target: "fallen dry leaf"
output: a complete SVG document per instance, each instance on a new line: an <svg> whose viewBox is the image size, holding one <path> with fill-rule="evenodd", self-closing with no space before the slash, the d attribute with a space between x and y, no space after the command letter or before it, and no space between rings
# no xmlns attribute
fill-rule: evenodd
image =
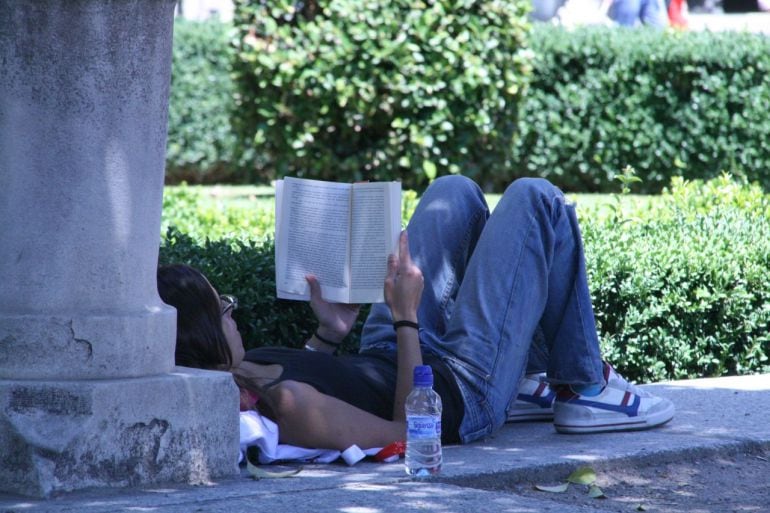
<svg viewBox="0 0 770 513"><path fill-rule="evenodd" d="M553 493L564 493L568 489L569 483L566 482L559 485L551 486L535 485L535 489L541 491Z"/></svg>
<svg viewBox="0 0 770 513"><path fill-rule="evenodd" d="M591 485L588 491L588 496L592 498L607 498L602 490L602 489L595 485Z"/></svg>
<svg viewBox="0 0 770 513"><path fill-rule="evenodd" d="M568 482L576 484L589 485L596 481L596 473L592 468L588 467L581 467L571 473L567 479Z"/></svg>

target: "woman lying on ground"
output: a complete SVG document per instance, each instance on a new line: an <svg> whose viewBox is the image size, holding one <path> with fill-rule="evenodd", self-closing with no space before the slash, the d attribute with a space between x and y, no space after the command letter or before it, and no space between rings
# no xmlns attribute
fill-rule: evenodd
<svg viewBox="0 0 770 513"><path fill-rule="evenodd" d="M557 432L580 433L643 429L663 424L674 416L672 402L651 395L628 383L602 360L586 276L581 238L574 209L558 189L542 179L520 179L509 186L491 216L480 188L466 177L452 176L437 179L424 194L399 243L399 256L389 257L384 304L374 304L363 328L359 354L332 356L336 348L353 327L359 308L323 301L317 280L310 275L311 305L320 325L302 350L279 347L262 347L245 352L233 317L233 297L221 296L197 270L181 265L162 267L157 274L161 299L178 309L176 361L181 366L230 369L241 386L259 394L258 410L278 423L281 444L343 450L353 444L363 447L380 447L405 438L404 402L412 384L412 368L424 363L434 368L434 387L443 399L442 436L444 443L467 443L493 433L508 420L552 417Z"/></svg>

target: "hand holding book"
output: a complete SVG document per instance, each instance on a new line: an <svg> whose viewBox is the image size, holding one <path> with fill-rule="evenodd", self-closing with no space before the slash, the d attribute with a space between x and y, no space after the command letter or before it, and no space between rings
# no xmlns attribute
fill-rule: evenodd
<svg viewBox="0 0 770 513"><path fill-rule="evenodd" d="M337 342L345 338L351 330L356 321L360 308L360 304L330 303L322 299L321 287L316 277L309 274L306 278L310 288L310 304L313 311L320 324L318 331L319 335L327 339Z"/></svg>
<svg viewBox="0 0 770 513"><path fill-rule="evenodd" d="M276 288L278 298L304 300L310 299L310 290L305 277L313 274L321 286L324 301L354 304L384 302L383 286L387 270L387 255L397 252L397 244L401 221L401 190L399 182L381 182L349 184L292 178L287 177L276 185L276 227L275 238Z"/></svg>

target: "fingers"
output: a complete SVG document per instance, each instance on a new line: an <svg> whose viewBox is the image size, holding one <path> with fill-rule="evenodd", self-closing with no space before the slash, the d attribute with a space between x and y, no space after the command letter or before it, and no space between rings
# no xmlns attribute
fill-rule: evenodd
<svg viewBox="0 0 770 513"><path fill-rule="evenodd" d="M387 272L384 284L384 294L386 303L390 304L391 302L393 291L395 284L398 271L398 258L392 254L388 256L387 263Z"/></svg>
<svg viewBox="0 0 770 513"><path fill-rule="evenodd" d="M388 259L388 272L385 281L385 300L391 310L391 314L394 320L404 319L409 320L415 319L424 285L421 270L412 261L408 243L408 236L406 231L402 231L399 240L399 255L390 255Z"/></svg>
<svg viewBox="0 0 770 513"><path fill-rule="evenodd" d="M399 258L395 255L392 254L388 256L387 263L387 273L386 278L395 278L398 272L399 264Z"/></svg>
<svg viewBox="0 0 770 513"><path fill-rule="evenodd" d="M408 235L406 230L403 230L400 235L399 242L399 263L403 266L408 266L412 264L408 241Z"/></svg>
<svg viewBox="0 0 770 513"><path fill-rule="evenodd" d="M397 276L403 275L406 276L420 275L421 280L421 271L412 261L409 247L407 230L403 230L399 240L399 251Z"/></svg>
<svg viewBox="0 0 770 513"><path fill-rule="evenodd" d="M320 299L322 296L320 284L317 279L314 275L309 274L304 277L308 283L310 290L311 300Z"/></svg>

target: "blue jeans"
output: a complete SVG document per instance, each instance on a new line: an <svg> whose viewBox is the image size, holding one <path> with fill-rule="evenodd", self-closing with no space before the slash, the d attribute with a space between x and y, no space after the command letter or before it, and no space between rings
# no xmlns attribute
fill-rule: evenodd
<svg viewBox="0 0 770 513"><path fill-rule="evenodd" d="M608 15L611 19L621 25L633 27L640 23L644 25L655 27L666 27L669 23L665 0L616 0L611 4Z"/></svg>
<svg viewBox="0 0 770 513"><path fill-rule="evenodd" d="M520 179L509 186L491 216L481 190L473 181L461 176L447 176L435 180L425 192L407 228L412 258L424 274L425 287L418 312L422 350L439 355L455 375L465 406L465 414L460 427L460 439L466 443L488 435L498 429L506 421L506 407L516 394L519 381L526 368L533 337L540 330L547 355L547 372L551 382L571 384L603 383L603 370L595 324L586 277L581 237L574 209L556 187L541 179ZM389 309L384 303L372 306L362 334L361 353L371 349L396 350L395 334Z"/></svg>

